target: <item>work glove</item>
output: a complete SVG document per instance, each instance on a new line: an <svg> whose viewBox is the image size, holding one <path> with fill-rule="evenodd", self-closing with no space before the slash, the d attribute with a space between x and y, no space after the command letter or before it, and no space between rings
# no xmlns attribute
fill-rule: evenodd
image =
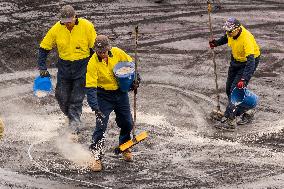
<svg viewBox="0 0 284 189"><path fill-rule="evenodd" d="M93 112L95 112L96 117L99 122L102 123L102 122L105 117L105 116L100 110L98 105L97 96L97 88L87 88L87 101Z"/></svg>
<svg viewBox="0 0 284 189"><path fill-rule="evenodd" d="M210 39L209 44L210 48L213 49L216 47L217 47L217 43L215 39L211 40Z"/></svg>
<svg viewBox="0 0 284 189"><path fill-rule="evenodd" d="M43 77L50 77L50 75L48 71L46 70L40 70L40 76Z"/></svg>
<svg viewBox="0 0 284 189"><path fill-rule="evenodd" d="M141 77L139 73L137 73L137 81L135 80L133 81L129 91L131 91L136 90L139 86L141 82Z"/></svg>
<svg viewBox="0 0 284 189"><path fill-rule="evenodd" d="M237 88L239 89L243 89L246 85L246 81L243 79L241 79L237 84Z"/></svg>

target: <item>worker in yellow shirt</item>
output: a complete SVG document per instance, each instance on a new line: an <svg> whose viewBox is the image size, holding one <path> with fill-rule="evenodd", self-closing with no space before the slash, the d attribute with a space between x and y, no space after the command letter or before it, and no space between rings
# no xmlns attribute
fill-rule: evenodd
<svg viewBox="0 0 284 189"><path fill-rule="evenodd" d="M106 130L110 114L113 110L116 115L116 121L117 125L120 129L119 144L122 144L131 139L130 135L133 125L132 115L131 114L128 94L129 93L121 90L113 72L114 66L120 62L132 62L132 58L122 50L116 47L111 47L108 37L104 35L98 35L95 44L95 51L88 64L86 77L87 99L89 105L96 115L96 126L92 138L92 144L90 145L90 149L95 159L91 162L90 167L93 171L102 171L102 164L101 160L103 155L104 143L104 134ZM127 150L122 153L125 161L132 161L132 155L130 150ZM138 88L139 84L134 81L132 91ZM140 82L140 78L137 76L138 82Z"/></svg>
<svg viewBox="0 0 284 189"><path fill-rule="evenodd" d="M83 18L78 18L73 7L69 5L64 5L60 11L60 21L56 22L49 30L43 39L40 44L38 60L38 65L41 77L51 77L47 70L46 61L48 54L53 48L57 48L59 58L57 64L58 71L57 74L57 82L55 92L55 96L62 112L66 115L69 120L69 128L74 135L79 134L80 118L82 110L83 100L85 96L85 78L87 65L90 57L93 53L92 49L96 38L96 32L93 24L89 21Z"/></svg>
<svg viewBox="0 0 284 189"><path fill-rule="evenodd" d="M257 67L259 63L260 55L260 49L253 35L235 18L229 18L225 23L223 27L226 32L224 36L217 40L214 39L209 41L210 48L214 48L221 45L226 44L231 48L231 59L226 85L226 93L230 102L230 96L232 91L235 87L242 88L247 86ZM225 118L222 122L221 128L224 129L235 130L236 124L240 125L250 123L252 120L253 116L252 112L249 112L248 109L238 106L237 105L236 110L229 101L229 103L224 114ZM241 116L241 120L237 123L235 117L237 116Z"/></svg>

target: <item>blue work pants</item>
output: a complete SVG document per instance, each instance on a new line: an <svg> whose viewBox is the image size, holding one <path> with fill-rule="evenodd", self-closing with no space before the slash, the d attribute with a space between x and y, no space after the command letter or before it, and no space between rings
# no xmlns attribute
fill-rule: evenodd
<svg viewBox="0 0 284 189"><path fill-rule="evenodd" d="M96 127L93 133L92 140L92 144L94 145L103 139L105 131L106 131L110 113L114 111L116 116L115 120L117 124L117 125L120 129L119 142L119 144L122 144L131 139L130 135L133 125L132 115L131 114L128 93L126 92L121 92L120 90L110 91L99 88L97 90L97 97L98 103L100 110L105 116L105 118L101 120L103 121L96 120Z"/></svg>
<svg viewBox="0 0 284 189"><path fill-rule="evenodd" d="M237 66L238 63L231 62L231 64L229 68L227 80L226 85L226 92L228 99L228 104L226 108L225 115L225 117L230 118L234 118L235 116L239 116L248 110L250 110L246 108L241 106L236 106L236 107L230 102L231 94L233 90L242 77L246 64L247 63L239 63L241 64ZM255 71L259 63L259 57L258 57L256 58L255 59L255 67L254 71ZM250 81L247 81L246 85L248 85L248 82ZM234 61L236 60L231 60Z"/></svg>
<svg viewBox="0 0 284 189"><path fill-rule="evenodd" d="M80 118L82 111L83 102L86 92L85 86L86 70L89 58L85 58L80 60L70 61L59 59L57 65L58 70L57 75L57 82L55 92L55 96L58 102L60 108L63 113L68 117L69 121L69 126L72 132L79 132Z"/></svg>
<svg viewBox="0 0 284 189"><path fill-rule="evenodd" d="M66 79L58 77L57 80L56 88L55 92L55 96L58 102L60 108L63 113L68 117L69 121L69 125L73 127L72 130L78 131L78 127L80 123L80 117L82 112L82 108L83 102L85 95L85 77L78 78L73 80L71 79Z"/></svg>

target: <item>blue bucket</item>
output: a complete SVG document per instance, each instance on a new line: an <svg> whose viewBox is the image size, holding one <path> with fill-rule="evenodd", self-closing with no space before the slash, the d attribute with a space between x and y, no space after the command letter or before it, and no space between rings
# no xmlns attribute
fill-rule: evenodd
<svg viewBox="0 0 284 189"><path fill-rule="evenodd" d="M45 77L37 76L34 80L33 90L35 95L39 97L41 97L45 96L52 91L52 85L51 78L49 77ZM40 94L42 95L39 95Z"/></svg>
<svg viewBox="0 0 284 189"><path fill-rule="evenodd" d="M115 76L117 80L121 91L125 92L129 91L132 84L134 80L135 74L135 64L132 62L118 62L120 63L116 64L113 70ZM120 70L118 70L124 67L125 67L131 70L130 71L125 73L119 73Z"/></svg>
<svg viewBox="0 0 284 189"><path fill-rule="evenodd" d="M235 87L232 92L231 95L231 103L235 105L235 106L239 106L251 109L252 108L256 107L256 106L258 102L259 97L255 94L247 89L248 88L239 89L236 87Z"/></svg>

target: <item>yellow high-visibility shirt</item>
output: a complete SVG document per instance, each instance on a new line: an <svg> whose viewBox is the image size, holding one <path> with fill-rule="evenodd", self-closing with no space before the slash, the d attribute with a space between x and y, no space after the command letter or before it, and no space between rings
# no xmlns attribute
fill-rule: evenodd
<svg viewBox="0 0 284 189"><path fill-rule="evenodd" d="M119 87L117 81L113 72L113 69L117 63L122 62L132 62L132 58L122 50L121 49L116 47L112 47L109 54L108 61L108 65L104 60L100 60L95 52L89 61L88 63L86 77L86 87L89 88L93 87L95 88L99 87L104 89L107 90L117 90Z"/></svg>
<svg viewBox="0 0 284 189"><path fill-rule="evenodd" d="M60 20L48 31L46 35L41 42L40 47L47 50L50 50L57 46L58 53L60 58L64 60L75 61L73 60L78 60L86 58L90 56L90 48L93 48L96 37L96 32L94 26L91 22L87 20L82 18L78 18L78 20L71 31L71 32L67 29L65 25L60 24Z"/></svg>
<svg viewBox="0 0 284 189"><path fill-rule="evenodd" d="M259 56L260 54L260 50L258 45L253 35L247 30L242 26L241 25L242 31L240 35L237 39L233 39L233 37L229 37L227 34L228 42L228 46L231 47L232 51L232 56L233 54L234 59L240 62L246 62L247 60L246 56L253 54L255 58Z"/></svg>

